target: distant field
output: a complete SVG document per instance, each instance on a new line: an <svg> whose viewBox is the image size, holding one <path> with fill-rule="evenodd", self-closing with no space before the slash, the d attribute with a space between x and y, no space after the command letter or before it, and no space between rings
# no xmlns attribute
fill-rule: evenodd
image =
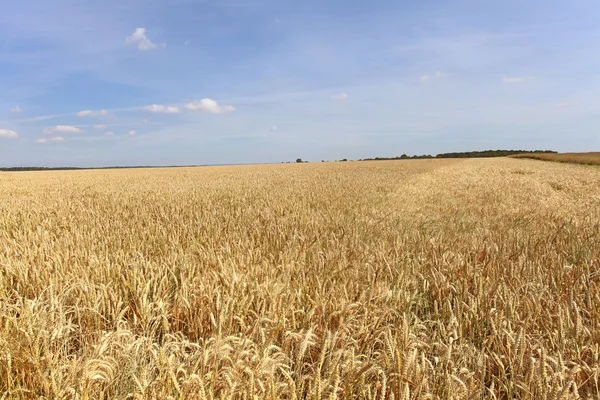
<svg viewBox="0 0 600 400"><path fill-rule="evenodd" d="M586 153L549 153L551 154L543 153L535 153L514 155L510 157L519 158L526 158L547 161L581 164L590 165L600 165L600 152L590 152Z"/></svg>
<svg viewBox="0 0 600 400"><path fill-rule="evenodd" d="M6 398L135 399L264 399L600 399L600 175L595 168L511 158L488 159L391 161L162 169L22 172L0 174L0 391Z"/></svg>

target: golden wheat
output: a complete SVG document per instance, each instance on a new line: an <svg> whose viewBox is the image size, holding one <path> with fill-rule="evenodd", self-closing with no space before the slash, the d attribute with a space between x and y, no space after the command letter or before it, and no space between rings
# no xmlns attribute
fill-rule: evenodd
<svg viewBox="0 0 600 400"><path fill-rule="evenodd" d="M506 158L500 159L430 160L164 169L0 173L0 391L4 398L133 399L346 399L597 399L600 393L600 173L596 168Z"/></svg>

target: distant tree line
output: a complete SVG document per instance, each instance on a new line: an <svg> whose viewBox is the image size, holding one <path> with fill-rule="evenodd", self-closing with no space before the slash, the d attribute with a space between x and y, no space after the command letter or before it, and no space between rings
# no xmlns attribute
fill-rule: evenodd
<svg viewBox="0 0 600 400"><path fill-rule="evenodd" d="M557 153L556 151L548 150L536 150L532 151L524 150L486 150L484 151L456 152L448 153L440 153L435 156L429 155L416 155L410 156L403 154L397 157L381 157L362 159L359 161L391 160L421 159L444 158L476 158L499 157L503 157L518 154L547 153Z"/></svg>
<svg viewBox="0 0 600 400"><path fill-rule="evenodd" d="M484 151L460 152L450 153L446 153L438 154L435 158L474 158L497 157L503 157L518 154L545 153L557 153L556 151L548 150L535 150L531 151L521 150L486 150Z"/></svg>
<svg viewBox="0 0 600 400"><path fill-rule="evenodd" d="M189 167L196 167L201 165L190 165L186 166L120 166L98 167L10 167L0 168L0 171L9 172L32 171L51 171L74 170L85 170L108 169L129 169L152 168L166 168Z"/></svg>
<svg viewBox="0 0 600 400"><path fill-rule="evenodd" d="M548 150L536 150L532 151L524 150L487 150L483 151L458 152L448 153L442 153L435 156L429 155L416 155L410 156L403 154L397 157L381 157L361 159L358 161L394 160L419 159L448 158L471 158L494 157L502 157L519 154L536 154L551 153L556 154L556 151ZM185 167L194 167L202 165L189 165L187 166L122 166L100 167L91 167L87 168L77 167L16 167L0 168L0 171L12 172L25 171L41 171L64 170L78 170L101 169L123 169L146 168L162 168ZM307 162L298 157L295 163L305 163ZM346 158L338 161L348 161Z"/></svg>
<svg viewBox="0 0 600 400"><path fill-rule="evenodd" d="M40 171L61 170L79 170L84 168L74 167L11 167L9 168L0 168L0 171L12 172L27 171Z"/></svg>

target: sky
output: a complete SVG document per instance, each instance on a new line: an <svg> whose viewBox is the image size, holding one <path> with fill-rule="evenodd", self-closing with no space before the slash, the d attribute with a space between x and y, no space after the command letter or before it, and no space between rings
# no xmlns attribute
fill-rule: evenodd
<svg viewBox="0 0 600 400"><path fill-rule="evenodd" d="M0 0L0 167L31 166L202 165L293 161L297 158L313 161L494 149L551 149L559 151L600 151L600 3L596 0L545 1L537 0L426 0L416 1L394 0L216 0Z"/></svg>

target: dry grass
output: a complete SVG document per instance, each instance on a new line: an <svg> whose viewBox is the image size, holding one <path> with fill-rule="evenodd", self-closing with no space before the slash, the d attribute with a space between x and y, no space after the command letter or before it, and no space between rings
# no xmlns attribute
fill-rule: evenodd
<svg viewBox="0 0 600 400"><path fill-rule="evenodd" d="M134 399L190 398L281 399L597 399L600 395L600 176L593 168L506 158L502 159L436 160L370 163L340 163L183 169L0 173L0 391L5 398Z"/></svg>
<svg viewBox="0 0 600 400"><path fill-rule="evenodd" d="M600 152L590 152L586 153L537 153L519 154L510 157L519 158L527 158L548 161L570 163L589 165L600 165Z"/></svg>

